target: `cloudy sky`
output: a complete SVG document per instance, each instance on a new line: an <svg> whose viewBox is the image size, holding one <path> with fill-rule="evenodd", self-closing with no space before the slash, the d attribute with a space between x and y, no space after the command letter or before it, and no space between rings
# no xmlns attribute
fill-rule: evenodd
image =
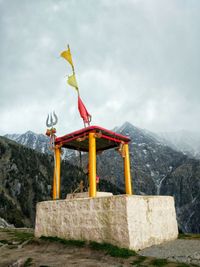
<svg viewBox="0 0 200 267"><path fill-rule="evenodd" d="M98 0L43 0L39 1L21 0L0 0L0 131L0 135L8 133L22 133L29 130L44 134L46 128L45 123L48 112L55 110L59 118L57 128L60 135L83 127L77 108L77 96L75 90L66 83L67 75L71 74L70 65L58 55L70 44L81 94L83 100L88 110L92 115L92 124L97 125L111 129L128 121L136 126L153 131L174 131L182 129L189 129L193 131L200 131L199 117L200 113L200 16L200 1L196 0Z"/></svg>

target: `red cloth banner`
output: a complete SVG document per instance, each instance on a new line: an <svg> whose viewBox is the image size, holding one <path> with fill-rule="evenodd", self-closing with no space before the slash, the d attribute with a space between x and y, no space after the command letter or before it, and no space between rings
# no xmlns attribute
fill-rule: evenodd
<svg viewBox="0 0 200 267"><path fill-rule="evenodd" d="M85 106L80 97L79 95L78 98L78 107L80 115L82 118L84 122L85 123L89 124L91 120L91 116L88 112Z"/></svg>

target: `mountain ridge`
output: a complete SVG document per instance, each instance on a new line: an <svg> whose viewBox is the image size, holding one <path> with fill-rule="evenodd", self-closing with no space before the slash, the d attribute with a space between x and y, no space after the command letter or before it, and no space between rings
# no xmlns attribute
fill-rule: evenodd
<svg viewBox="0 0 200 267"><path fill-rule="evenodd" d="M173 148L178 151L180 151L185 154L191 157L198 159L200 159L200 133L196 132L187 131L185 130L180 130L182 131L170 132L162 132L158 133L158 136L169 146Z"/></svg>
<svg viewBox="0 0 200 267"><path fill-rule="evenodd" d="M200 232L200 227L198 220L200 221L200 196L198 192L200 188L200 161L196 159L191 158L179 151L177 151L170 147L152 132L133 126L131 123L127 122L120 127L116 127L115 131L131 138L129 146L130 151L131 171L133 187L134 193L144 195L172 195L175 199L177 215L180 231L185 232ZM101 183L105 183L104 189L108 191L108 182L110 185L109 190L115 190L112 188L116 187L118 192L124 193L124 183L123 160L119 153L118 153L113 149L104 152L97 156L97 172L100 179ZM68 159L70 163L80 168L79 159L75 154L72 154ZM86 168L88 161L87 155L83 153L81 167Z"/></svg>
<svg viewBox="0 0 200 267"><path fill-rule="evenodd" d="M200 159L200 133L183 130L179 131L171 132L161 132L155 133L151 131L134 126L129 122L127 121L120 126L115 126L112 131L121 132L125 129L131 128L135 130L135 132L140 131L140 133L146 134L157 142L170 147L175 150L181 152L187 156L195 158ZM21 144L34 149L40 152L45 153L51 154L51 151L49 149L49 139L46 135L42 134L35 133L30 130L22 134L12 133L14 134L9 134L3 135L6 137ZM66 148L61 158L66 159L70 158L76 154L73 151Z"/></svg>
<svg viewBox="0 0 200 267"><path fill-rule="evenodd" d="M200 186L200 161L196 159L191 158L179 151L174 150L166 144L161 142L150 132L135 127L130 124L126 124L121 127L123 128L118 128L118 132L131 138L131 141L129 145L131 166L132 181L134 193L148 195L169 195L174 196L175 200L178 222L180 231L185 232L200 232L200 196L199 192ZM98 174L106 179L116 181L118 188L124 188L123 169L123 159L113 150L103 152L99 157L97 165ZM112 157L112 161L108 160Z"/></svg>
<svg viewBox="0 0 200 267"><path fill-rule="evenodd" d="M54 164L54 160L52 155L42 153L19 144L16 142L0 136L0 218L4 219L7 223L12 224L16 227L33 227L35 220L35 211L36 203L38 202L52 199L53 168ZM78 188L81 180L86 181L87 177L81 168L73 165L68 161L63 160L61 166L61 199L65 199L67 194L74 192L74 190ZM103 180L100 185L100 191L110 190L108 191L118 194L123 192L109 182Z"/></svg>

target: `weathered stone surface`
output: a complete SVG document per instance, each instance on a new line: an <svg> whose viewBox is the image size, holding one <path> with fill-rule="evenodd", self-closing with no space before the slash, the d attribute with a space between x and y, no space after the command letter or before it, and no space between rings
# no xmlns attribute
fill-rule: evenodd
<svg viewBox="0 0 200 267"><path fill-rule="evenodd" d="M54 201L48 201L37 203L35 231L35 237L46 236L56 236L61 238L70 239L87 240L99 242L107 242L122 247L138 250L155 244L159 244L165 241L177 239L178 231L173 197L159 196L137 196L117 195L119 196L100 197L92 198L70 199Z"/></svg>
<svg viewBox="0 0 200 267"><path fill-rule="evenodd" d="M128 223L130 242L130 248L135 249L140 249L154 245L159 244L163 242L176 239L178 235L178 231L173 197L163 196L137 196L128 198L127 205L127 211Z"/></svg>
<svg viewBox="0 0 200 267"><path fill-rule="evenodd" d="M67 198L66 196L67 199L82 198L88 198L89 196L89 192L83 192L79 193L73 193L67 194ZM113 194L109 192L96 192L96 196L99 197L112 196Z"/></svg>

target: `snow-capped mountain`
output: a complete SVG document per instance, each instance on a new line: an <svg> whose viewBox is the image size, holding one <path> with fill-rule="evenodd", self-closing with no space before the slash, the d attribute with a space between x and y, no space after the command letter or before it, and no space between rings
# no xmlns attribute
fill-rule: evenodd
<svg viewBox="0 0 200 267"><path fill-rule="evenodd" d="M123 126L116 128L117 132L123 135L130 137L131 141L129 146L132 170L132 175L135 176L137 171L138 177L142 177L142 179L135 179L135 185L136 189L139 194L160 194L160 190L162 183L167 175L171 173L186 157L184 154L174 150L161 141L159 137L157 139L155 134L149 131L138 128L127 122L122 125ZM123 172L123 168L119 169L117 164L116 168L116 172L114 172L115 166L112 166L113 175L116 179L118 187L124 187ZM103 160L107 161L107 157L114 158L110 164L117 161L122 161L119 155L111 150L104 152L102 156L98 157ZM110 177L110 175L104 171L103 177ZM123 163L119 164L123 167ZM148 187L145 186L148 182ZM107 163L104 161L103 165Z"/></svg>
<svg viewBox="0 0 200 267"><path fill-rule="evenodd" d="M129 146L130 150L131 170L133 188L134 194L153 195L171 195L175 197L177 217L180 230L184 232L200 232L200 227L199 223L200 219L200 160L190 158L185 154L177 150L173 145L168 143L163 137L149 131L138 128L127 122L120 127L113 129L117 132L130 137L131 141ZM97 172L100 177L101 182L109 182L123 192L124 190L124 180L123 159L120 154L113 149L104 152L97 156ZM48 146L49 139L43 135L37 135L31 132L28 132L23 135L10 135L11 138L20 143L35 149L40 149L41 152L49 151ZM70 156L67 154L63 156L70 160L72 164L80 166L80 161L72 149ZM82 156L82 167L87 166L88 159L86 154Z"/></svg>
<svg viewBox="0 0 200 267"><path fill-rule="evenodd" d="M200 160L190 158L181 152L177 151L166 145L161 139L151 132L136 127L127 122L116 130L116 131L131 138L130 147L131 170L133 190L135 194L152 195L170 195L174 196L175 200L177 217L180 230L184 232L200 232L200 193ZM108 150L98 156L97 166L98 174L103 179L113 182L119 188L124 189L124 181L123 158L114 150Z"/></svg>
<svg viewBox="0 0 200 267"><path fill-rule="evenodd" d="M41 153L53 154L49 147L50 138L43 134L37 134L31 131L28 131L23 134L6 134L5 137L14 141L20 144L35 150ZM69 159L76 154L75 153L73 150L65 149L62 152L62 159L68 160Z"/></svg>
<svg viewBox="0 0 200 267"><path fill-rule="evenodd" d="M185 130L181 130L183 131L171 132L164 132L158 133L158 136L163 139L163 143L164 142L169 146L190 156L195 158L200 159L200 133L187 131Z"/></svg>
<svg viewBox="0 0 200 267"><path fill-rule="evenodd" d="M31 131L28 131L23 134L6 134L5 137L14 141L27 147L34 149L39 152L44 153L50 153L49 146L49 138L46 136L42 134L37 134Z"/></svg>

